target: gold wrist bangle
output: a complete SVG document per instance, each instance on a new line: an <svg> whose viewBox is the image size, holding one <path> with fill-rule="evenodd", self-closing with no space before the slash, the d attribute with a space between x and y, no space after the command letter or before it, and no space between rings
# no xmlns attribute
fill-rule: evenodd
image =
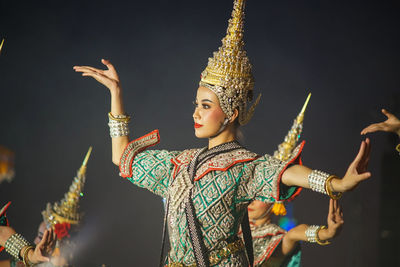
<svg viewBox="0 0 400 267"><path fill-rule="evenodd" d="M30 262L28 258L28 254L30 250L34 250L35 248L36 247L29 245L31 246L27 246L25 250L24 249L23 257L22 257L24 265L28 267L31 266L35 265L34 264Z"/></svg>
<svg viewBox="0 0 400 267"><path fill-rule="evenodd" d="M315 236L316 241L319 245L323 246L331 244L329 243L331 242L327 240L321 241L318 235L320 230L325 229L326 229L326 226L320 226L317 230Z"/></svg>
<svg viewBox="0 0 400 267"><path fill-rule="evenodd" d="M328 177L325 182L325 189L330 198L334 200L337 200L341 198L342 194L341 192L337 192L335 195L333 192L333 188L331 183L332 179L337 178L338 178L337 176L333 175L332 175Z"/></svg>
<svg viewBox="0 0 400 267"><path fill-rule="evenodd" d="M120 118L113 116L111 112L109 112L108 115L109 119L116 121L122 122L126 122L127 123L130 121L131 117L132 116L126 115L122 115L125 117Z"/></svg>

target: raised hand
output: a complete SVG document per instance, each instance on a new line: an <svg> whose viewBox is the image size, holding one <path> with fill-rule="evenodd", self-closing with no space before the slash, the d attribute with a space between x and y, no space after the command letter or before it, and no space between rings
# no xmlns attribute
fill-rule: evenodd
<svg viewBox="0 0 400 267"><path fill-rule="evenodd" d="M330 239L338 235L339 234L344 223L343 217L343 213L341 207L338 202L337 200L330 199L329 207L329 211L327 219L327 227L325 235L325 239Z"/></svg>
<svg viewBox="0 0 400 267"><path fill-rule="evenodd" d="M356 157L347 170L345 176L341 179L336 180L336 182L333 186L334 191L340 192L344 192L352 190L357 187L359 183L371 177L371 173L367 171L368 164L369 160L371 147L370 145L370 141L368 138L364 141L362 141L359 151Z"/></svg>
<svg viewBox="0 0 400 267"><path fill-rule="evenodd" d="M105 86L112 92L122 89L120 87L120 82L119 77L116 71L116 70L109 60L102 59L101 62L108 68L105 70L103 70L88 66L74 66L73 69L77 72L81 72L83 77L84 76L88 76L93 78Z"/></svg>
<svg viewBox="0 0 400 267"><path fill-rule="evenodd" d="M30 261L35 264L41 262L46 262L50 261L49 256L52 254L56 244L56 235L53 229L52 228L45 231L41 240L36 246L32 253L29 253L28 256Z"/></svg>
<svg viewBox="0 0 400 267"><path fill-rule="evenodd" d="M400 137L400 120L395 116L386 110L382 108L382 112L387 118L387 120L379 123L375 123L368 126L361 131L362 136L363 135L374 132L381 131L397 133Z"/></svg>

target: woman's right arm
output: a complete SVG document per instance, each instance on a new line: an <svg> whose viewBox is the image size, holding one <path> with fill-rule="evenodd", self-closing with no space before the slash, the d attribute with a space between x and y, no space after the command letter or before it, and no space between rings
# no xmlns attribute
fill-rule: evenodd
<svg viewBox="0 0 400 267"><path fill-rule="evenodd" d="M114 117L125 114L123 103L122 94L122 89L120 85L119 77L113 65L108 60L102 59L101 61L107 68L107 70L103 70L95 68L88 66L75 66L73 67L76 72L81 72L83 76L88 76L93 78L108 88L110 92L111 98L111 113ZM112 137L112 160L114 164L119 165L121 156L125 148L129 142L128 136L120 136L118 137Z"/></svg>
<svg viewBox="0 0 400 267"><path fill-rule="evenodd" d="M316 234L318 239L319 240L324 242L335 237L339 234L344 223L343 218L343 213L341 208L337 200L330 199L329 208L329 212L327 218L327 228L320 229ZM307 229L311 226L305 224L301 224L293 228L286 233L282 241L282 252L285 256L292 251L295 247L298 241L309 241L306 234Z"/></svg>

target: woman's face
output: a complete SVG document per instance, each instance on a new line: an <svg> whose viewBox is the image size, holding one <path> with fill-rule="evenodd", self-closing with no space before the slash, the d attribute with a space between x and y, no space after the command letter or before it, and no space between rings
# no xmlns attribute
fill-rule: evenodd
<svg viewBox="0 0 400 267"><path fill-rule="evenodd" d="M270 212L270 208L272 205L272 203L265 203L261 201L257 200L253 200L248 207L248 211L249 219L252 220L257 220L265 218L267 216L269 216Z"/></svg>
<svg viewBox="0 0 400 267"><path fill-rule="evenodd" d="M198 87L197 94L195 102L195 109L193 114L195 133L196 137L201 138L208 138L216 135L223 124L226 117L219 104L219 101L216 95L209 89L205 87Z"/></svg>
<svg viewBox="0 0 400 267"><path fill-rule="evenodd" d="M34 241L35 246L36 245L42 240L44 233L46 230L46 224L43 222L42 221L38 228L38 232L36 237Z"/></svg>

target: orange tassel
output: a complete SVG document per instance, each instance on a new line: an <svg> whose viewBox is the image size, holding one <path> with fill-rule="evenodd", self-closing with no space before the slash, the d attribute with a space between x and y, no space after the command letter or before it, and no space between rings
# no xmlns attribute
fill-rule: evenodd
<svg viewBox="0 0 400 267"><path fill-rule="evenodd" d="M56 246L53 252L52 257L59 256L60 256L60 248L57 246Z"/></svg>
<svg viewBox="0 0 400 267"><path fill-rule="evenodd" d="M277 202L275 202L272 208L272 212L276 215L278 216L280 215L285 216L287 213L286 209L283 203L284 202L279 201Z"/></svg>

